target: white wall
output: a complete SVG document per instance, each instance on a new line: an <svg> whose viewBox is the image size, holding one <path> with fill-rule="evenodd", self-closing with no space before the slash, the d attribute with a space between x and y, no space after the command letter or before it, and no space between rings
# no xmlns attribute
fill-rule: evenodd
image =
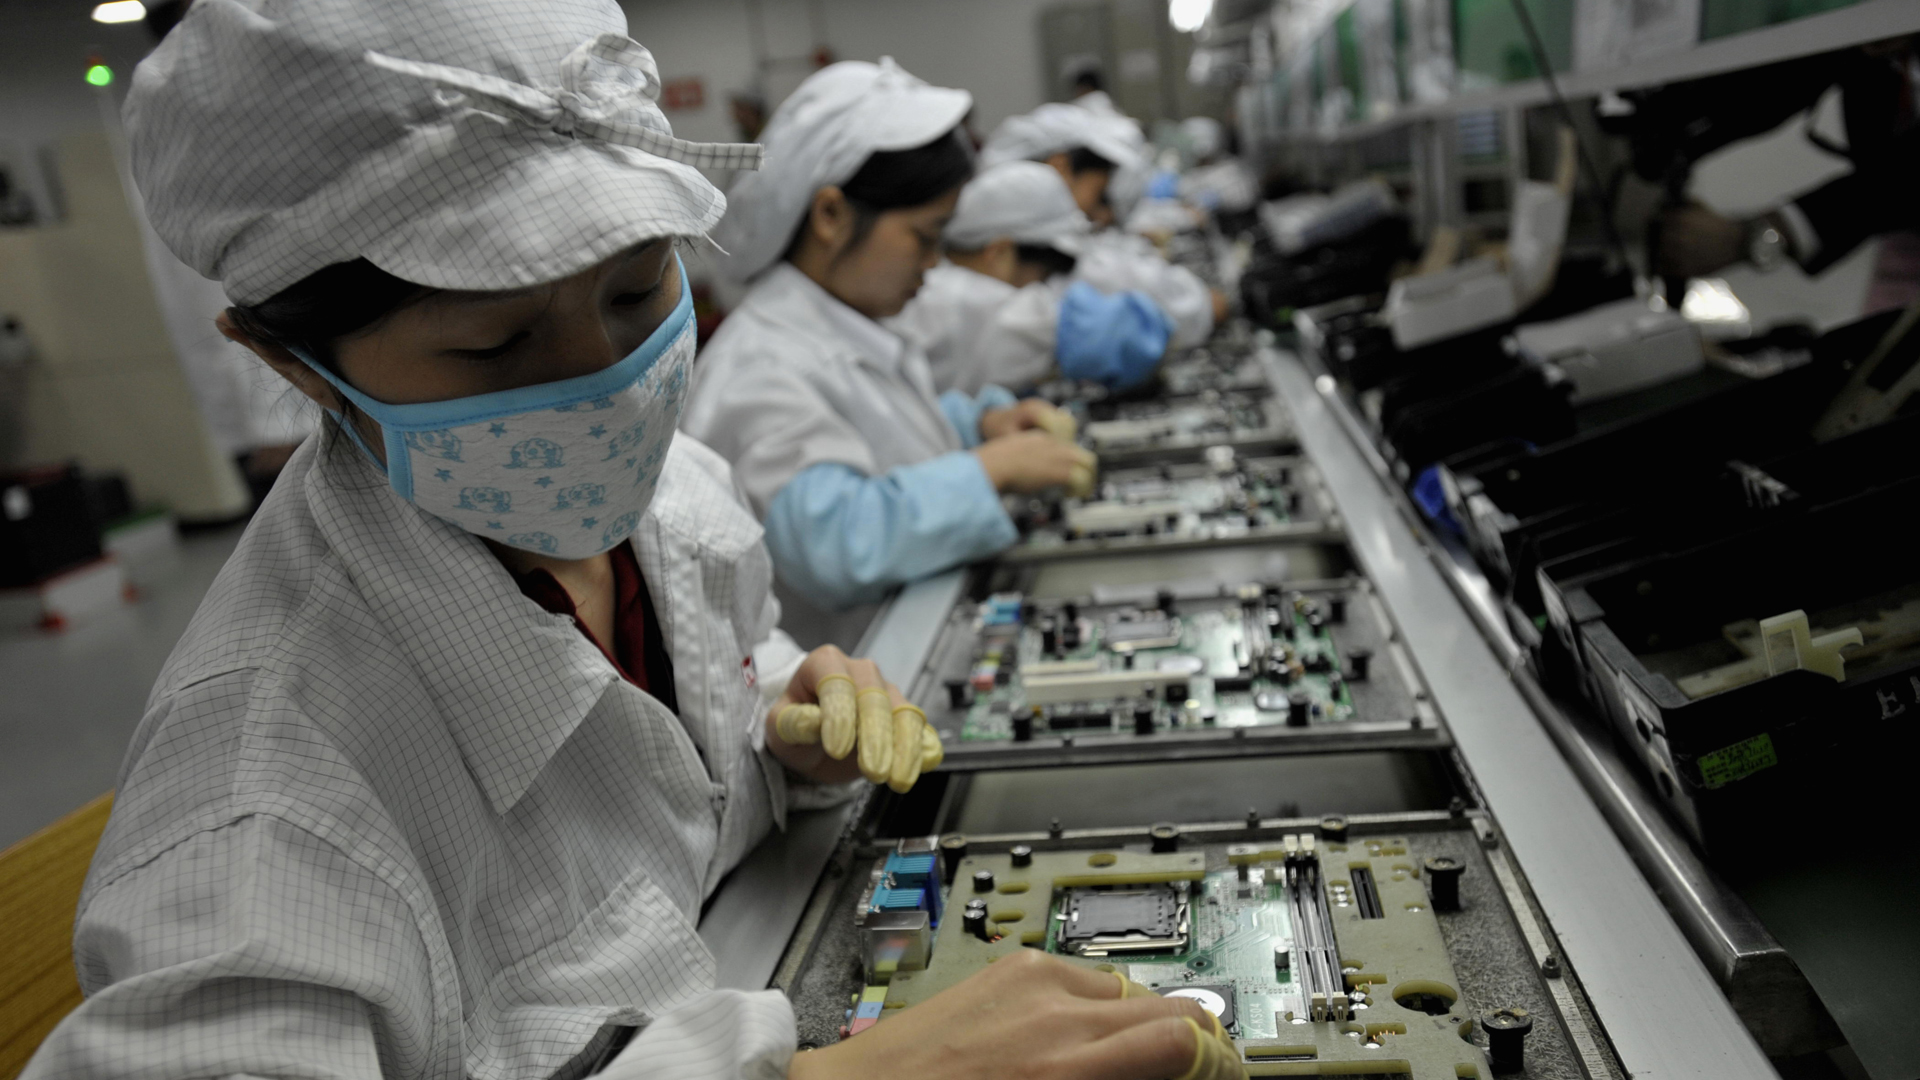
<svg viewBox="0 0 1920 1080"><path fill-rule="evenodd" d="M770 109L812 68L802 61L817 43L826 45L837 59L873 59L889 54L911 72L931 82L970 90L976 101L975 127L984 136L1004 117L1029 110L1044 101L1038 31L1038 12L1059 0L757 0L766 26L767 52L774 57L793 59L770 68L767 88ZM755 67L748 11L755 0L623 0L633 37L654 52L665 79L698 75L705 81L706 101L704 108L668 113L677 134L684 138L714 140L736 138L727 105L727 93L754 86ZM822 15L824 41L815 41L809 9Z"/></svg>

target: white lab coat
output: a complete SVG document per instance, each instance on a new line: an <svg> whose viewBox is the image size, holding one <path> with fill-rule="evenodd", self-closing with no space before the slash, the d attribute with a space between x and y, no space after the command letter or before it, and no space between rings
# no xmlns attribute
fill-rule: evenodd
<svg viewBox="0 0 1920 1080"><path fill-rule="evenodd" d="M573 1073L609 1023L642 1026L623 1060L675 1061L674 1075L712 1080L783 1075L796 1036L784 995L715 990L713 960L694 930L703 903L723 876L786 811L787 780L760 744L764 706L751 659L780 644L761 529L729 486L725 462L685 438L673 442L656 495L632 540L674 668L679 715L628 682L571 622L529 601L479 539L406 503L332 426L298 450L164 668L122 768L116 804L79 904L74 952L87 1001L59 1025L27 1068L26 1077L395 1076L491 1080Z"/></svg>
<svg viewBox="0 0 1920 1080"><path fill-rule="evenodd" d="M1041 281L1020 287L943 260L927 274L921 290L900 314L885 323L925 351L937 391L958 390L973 395L989 384L1019 389L1045 381L1054 371L1056 334L1060 301L1067 279Z"/></svg>
<svg viewBox="0 0 1920 1080"><path fill-rule="evenodd" d="M964 449L966 444L942 410L924 353L915 344L844 304L784 260L760 275L742 305L730 314L701 353L682 428L726 458L754 510L764 521L774 497L796 476L814 465L837 462L869 477ZM836 612L781 584L778 594L787 613L786 625L804 646L832 643L852 651L879 608L871 604Z"/></svg>
<svg viewBox="0 0 1920 1080"><path fill-rule="evenodd" d="M1073 275L1107 293L1135 290L1146 293L1175 324L1169 348L1190 348L1205 343L1213 329L1213 302L1210 288L1189 270L1169 263L1146 239L1115 229L1105 229L1083 240Z"/></svg>

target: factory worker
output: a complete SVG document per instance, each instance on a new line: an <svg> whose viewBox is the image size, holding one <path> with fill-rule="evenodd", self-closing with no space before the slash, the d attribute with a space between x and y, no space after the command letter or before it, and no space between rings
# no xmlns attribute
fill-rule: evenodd
<svg viewBox="0 0 1920 1080"><path fill-rule="evenodd" d="M1092 229L1056 170L1042 163L1013 159L984 169L963 189L945 233L946 259L929 271L922 289L888 325L920 344L927 354L937 389L975 392L989 384L1025 389L1058 375L1124 389L1145 381L1165 353L1172 324L1144 292L1108 294L1070 276L1078 249Z"/></svg>
<svg viewBox="0 0 1920 1080"><path fill-rule="evenodd" d="M678 142L655 105L657 70L612 0L201 0L136 73L126 107L133 170L158 234L188 264L219 279L233 302L221 325L331 415L289 463L167 663L136 731L76 917L76 963L87 1000L57 1026L25 1071L28 1078L351 1077L537 1078L582 1076L627 1040L605 1075L704 1078L872 1075L869 1047L911 1073L969 1060L975 1073L1097 1058L1104 1038L1153 1061L1127 1075L1173 1076L1210 1051L1192 1010L1134 1008L1118 980L1038 957L934 999L864 1046L795 1057L794 1013L781 993L720 990L694 922L719 879L786 812L790 784L871 776L876 747L896 788L938 753L873 666L824 649L798 663L770 711L754 677L776 636L758 525L733 496L725 463L673 431L692 356L691 302L672 239L706 234L724 203L694 167L750 167L758 150ZM989 1030L967 1021L986 1001L1011 1010Z"/></svg>
<svg viewBox="0 0 1920 1080"><path fill-rule="evenodd" d="M1026 492L1091 480L1092 456L1047 432L1066 417L1038 400L1020 403L997 385L975 394L936 394L923 351L878 321L901 311L938 257L942 230L973 167L971 151L955 133L972 101L967 92L930 86L888 61L837 63L811 76L776 111L764 133L768 167L737 182L715 240L728 254L721 269L751 289L707 344L683 426L725 456L762 519L797 634L803 626L828 640L855 641L887 588L993 554L1012 544L1017 534L1000 501L1000 492Z"/></svg>
<svg viewBox="0 0 1920 1080"><path fill-rule="evenodd" d="M1117 173L1141 171L1146 144L1137 124L1125 117L1068 103L1047 103L1029 113L1006 118L992 133L980 153L984 165L1013 160L1047 162L1066 180L1077 204L1099 230L1081 244L1074 275L1106 293L1144 291L1175 324L1171 347L1186 348L1203 343L1226 312L1226 299L1186 269L1172 265L1146 240L1109 227L1116 220L1110 189Z"/></svg>

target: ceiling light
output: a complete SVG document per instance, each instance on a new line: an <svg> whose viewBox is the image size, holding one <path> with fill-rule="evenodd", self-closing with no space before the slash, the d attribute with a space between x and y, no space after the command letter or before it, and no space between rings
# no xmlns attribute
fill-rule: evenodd
<svg viewBox="0 0 1920 1080"><path fill-rule="evenodd" d="M1181 32L1195 32L1207 21L1213 6L1213 0L1169 0L1169 19L1174 29Z"/></svg>
<svg viewBox="0 0 1920 1080"><path fill-rule="evenodd" d="M141 0L111 0L111 2L101 3L94 8L92 15L93 21L110 24L137 22L145 18L147 11Z"/></svg>

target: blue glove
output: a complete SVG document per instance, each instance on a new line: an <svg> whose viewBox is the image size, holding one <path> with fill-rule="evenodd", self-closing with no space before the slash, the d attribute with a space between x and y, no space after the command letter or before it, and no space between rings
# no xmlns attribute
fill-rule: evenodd
<svg viewBox="0 0 1920 1080"><path fill-rule="evenodd" d="M1056 329L1055 356L1061 371L1066 377L1098 382L1112 389L1123 389L1139 384L1149 377L1166 351L1174 327L1172 322L1146 294L1134 290L1106 295L1086 282L1073 282L1062 299Z"/></svg>
<svg viewBox="0 0 1920 1080"><path fill-rule="evenodd" d="M1147 188L1147 195L1154 198L1173 199L1178 197L1179 178L1176 173L1166 170L1159 170L1151 179Z"/></svg>

